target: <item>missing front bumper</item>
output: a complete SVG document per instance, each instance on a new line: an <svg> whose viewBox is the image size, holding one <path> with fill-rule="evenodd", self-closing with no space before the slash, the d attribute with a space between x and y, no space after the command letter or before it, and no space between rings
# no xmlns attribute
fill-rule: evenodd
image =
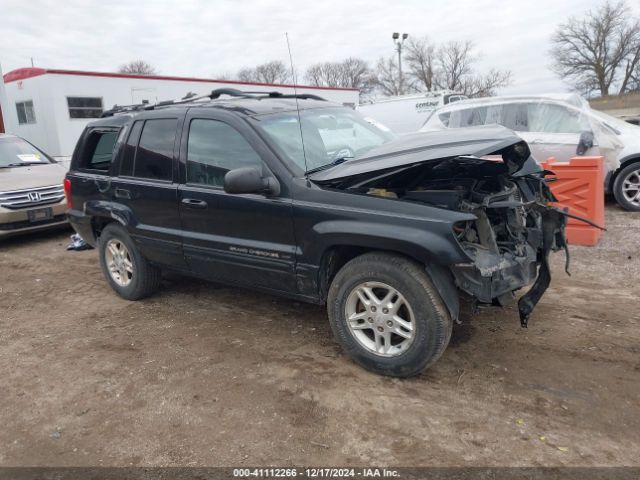
<svg viewBox="0 0 640 480"><path fill-rule="evenodd" d="M482 303L505 303L505 299L510 298L515 291L533 283L531 289L519 299L518 306L521 326L526 328L531 313L550 284L551 275L548 261L549 253L563 248L566 252L567 258L566 270L568 274L568 264L569 256L564 232L566 217L563 213L549 208L541 208L542 224L542 242L537 250L528 244L524 245L522 255L499 254L477 247L466 250L474 263L453 266L451 269L458 288Z"/></svg>

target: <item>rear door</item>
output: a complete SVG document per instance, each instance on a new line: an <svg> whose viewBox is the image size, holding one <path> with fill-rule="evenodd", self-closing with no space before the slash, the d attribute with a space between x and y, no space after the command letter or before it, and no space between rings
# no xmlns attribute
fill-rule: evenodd
<svg viewBox="0 0 640 480"><path fill-rule="evenodd" d="M177 157L179 149L179 134L184 116L158 111L138 116L127 132L125 142L120 151L117 173L112 179L110 191L112 200L124 207L123 214L130 217L125 219L129 227L129 232L143 254L151 261L171 267L182 268L186 265L182 253L180 223L177 194Z"/></svg>
<svg viewBox="0 0 640 480"><path fill-rule="evenodd" d="M286 185L273 168L277 159L245 121L227 112L210 109L194 109L189 112L185 121L181 149L181 177L183 181L179 188L180 212L182 221L184 254L191 270L207 277L225 282L261 287L272 290L296 292L295 271L295 240L293 231L292 204ZM253 167L277 177L281 185L281 194L275 198L257 194L226 194L223 188L224 176L227 171L241 167Z"/></svg>

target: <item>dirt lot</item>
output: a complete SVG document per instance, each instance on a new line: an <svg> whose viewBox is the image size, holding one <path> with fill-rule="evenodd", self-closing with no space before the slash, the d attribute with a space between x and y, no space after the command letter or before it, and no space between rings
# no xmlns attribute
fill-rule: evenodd
<svg viewBox="0 0 640 480"><path fill-rule="evenodd" d="M69 231L18 238L0 244L0 465L156 465L377 465L408 466L431 465L639 465L640 433L640 216L607 206L608 232L597 248L572 247L572 277L563 275L564 255L556 254L553 259L554 281L525 330L520 328L515 308L483 310L479 315L463 314L463 324L455 327L451 345L437 365L418 379L400 380L375 376L352 364L333 342L323 308L179 277L169 277L158 295L135 304L117 298L103 280L95 251L65 252Z"/></svg>

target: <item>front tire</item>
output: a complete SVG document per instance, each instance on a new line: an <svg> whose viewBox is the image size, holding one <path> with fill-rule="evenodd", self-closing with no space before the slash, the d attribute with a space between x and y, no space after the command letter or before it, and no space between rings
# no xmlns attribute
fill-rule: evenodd
<svg viewBox="0 0 640 480"><path fill-rule="evenodd" d="M337 341L356 363L373 372L387 376L404 377L418 375L438 360L448 344L452 329L452 322L442 300L425 271L424 266L399 255L383 253L368 253L351 260L336 274L328 293L327 307L331 327Z"/></svg>
<svg viewBox="0 0 640 480"><path fill-rule="evenodd" d="M105 277L112 288L123 298L130 300L137 300L149 296L159 288L161 280L161 274L160 269L149 263L147 259L143 257L124 227L115 223L110 223L102 231L98 241L100 263Z"/></svg>
<svg viewBox="0 0 640 480"><path fill-rule="evenodd" d="M620 206L626 210L631 211L640 211L640 162L634 162L621 170L616 177L613 188L614 197Z"/></svg>

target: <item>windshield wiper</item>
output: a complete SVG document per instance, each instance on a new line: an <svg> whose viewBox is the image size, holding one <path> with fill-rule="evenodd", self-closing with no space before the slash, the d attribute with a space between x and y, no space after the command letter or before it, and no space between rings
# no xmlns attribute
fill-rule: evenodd
<svg viewBox="0 0 640 480"><path fill-rule="evenodd" d="M350 156L348 157L341 157L336 159L329 163L309 170L304 173L307 175L312 174L332 167L340 164L343 163L349 159L355 158Z"/></svg>
<svg viewBox="0 0 640 480"><path fill-rule="evenodd" d="M47 163L45 162L16 162L14 163L10 163L2 166L6 168L13 167L18 167L34 165L42 165Z"/></svg>

